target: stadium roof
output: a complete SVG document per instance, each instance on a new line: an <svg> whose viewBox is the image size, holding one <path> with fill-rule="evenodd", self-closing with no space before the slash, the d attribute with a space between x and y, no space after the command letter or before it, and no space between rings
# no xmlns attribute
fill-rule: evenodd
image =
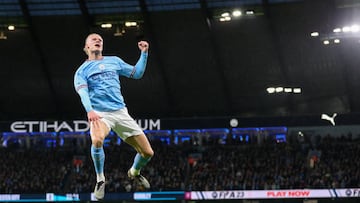
<svg viewBox="0 0 360 203"><path fill-rule="evenodd" d="M129 63L135 63L138 56L136 42L141 39L149 40L151 48L148 65L144 78L138 81L133 81L125 78L121 79L123 93L131 114L137 117L184 117L217 116L270 116L316 114L337 112L347 114L356 113L360 111L358 70L359 37L357 24L360 18L359 10L360 6L356 1L344 0L315 0L152 0L17 0L1 0L0 5L0 45L1 77L0 84L2 88L0 108L1 120L36 119L72 119L86 116L73 86L73 75L75 70L86 58L82 50L84 39L89 32L97 32L103 36L105 43L104 54L116 54ZM100 28L102 23L111 23L112 27L108 29ZM241 14L238 18L230 13L237 9ZM138 23L133 27L124 26L129 21ZM294 93L294 88L299 88L301 93ZM13 25L16 30L9 30L9 25ZM311 37L312 32L317 32L318 36ZM273 93L269 93L269 87L273 87ZM335 28L341 31L335 33Z"/></svg>

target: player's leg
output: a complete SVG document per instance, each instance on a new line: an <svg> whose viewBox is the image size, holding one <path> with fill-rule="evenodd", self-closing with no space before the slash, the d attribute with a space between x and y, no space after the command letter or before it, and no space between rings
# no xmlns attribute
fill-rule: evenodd
<svg viewBox="0 0 360 203"><path fill-rule="evenodd" d="M140 126L136 122L128 113L127 108L123 108L113 113L114 120L117 120L116 125L111 128L123 139L123 140L134 148L137 152L132 165L128 172L128 176L132 179L138 180L137 181L146 188L150 188L150 184L144 177L140 175L140 170L149 162L152 157L154 153L152 148L148 140Z"/></svg>
<svg viewBox="0 0 360 203"><path fill-rule="evenodd" d="M98 199L102 199L104 198L105 190L105 182L104 169L105 155L103 147L104 140L109 133L110 129L103 121L99 120L98 121L92 122L91 121L90 128L90 132L92 144L91 147L91 154L94 165L95 171L96 171L97 181L94 191L95 197Z"/></svg>
<svg viewBox="0 0 360 203"><path fill-rule="evenodd" d="M153 150L147 138L144 134L139 134L141 135L137 135L129 137L125 140L125 142L131 145L137 152L132 167L132 173L137 176L140 172L141 168L143 168L150 160L154 154Z"/></svg>
<svg viewBox="0 0 360 203"><path fill-rule="evenodd" d="M130 168L128 172L128 176L131 178L137 178L140 182L145 188L150 188L150 184L149 183L144 177L140 175L140 171L150 160L153 156L154 152L146 136L142 132L142 134L131 136L125 139L125 142L132 146L137 152L134 159L132 167Z"/></svg>

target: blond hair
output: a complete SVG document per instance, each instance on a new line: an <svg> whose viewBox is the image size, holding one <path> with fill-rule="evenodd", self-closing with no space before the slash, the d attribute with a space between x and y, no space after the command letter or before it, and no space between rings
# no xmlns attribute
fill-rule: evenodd
<svg viewBox="0 0 360 203"><path fill-rule="evenodd" d="M88 55L88 52L86 48L86 44L89 37L90 36L96 34L94 35L99 35L101 38L101 35L97 33L90 33L90 35L89 33L85 39L83 51L87 54L85 55Z"/></svg>

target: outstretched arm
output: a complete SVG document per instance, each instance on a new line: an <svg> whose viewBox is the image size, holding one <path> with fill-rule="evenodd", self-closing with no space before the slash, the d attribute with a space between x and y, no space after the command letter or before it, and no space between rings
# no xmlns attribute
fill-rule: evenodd
<svg viewBox="0 0 360 203"><path fill-rule="evenodd" d="M145 71L147 62L148 54L149 45L148 42L144 41L140 41L139 43L138 41L138 48L140 49L141 53L140 57L136 64L135 63L135 67L130 77L134 78L135 79L140 79L143 75Z"/></svg>

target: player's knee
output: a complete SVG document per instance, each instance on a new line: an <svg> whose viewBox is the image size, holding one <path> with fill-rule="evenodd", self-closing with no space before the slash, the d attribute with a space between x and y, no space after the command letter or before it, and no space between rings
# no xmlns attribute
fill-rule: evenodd
<svg viewBox="0 0 360 203"><path fill-rule="evenodd" d="M92 140L92 144L96 147L102 147L103 146L103 142L104 142L102 138L98 137L93 137Z"/></svg>
<svg viewBox="0 0 360 203"><path fill-rule="evenodd" d="M151 149L144 150L143 153L143 157L148 158L149 158L153 157L154 153L154 151L150 148Z"/></svg>

